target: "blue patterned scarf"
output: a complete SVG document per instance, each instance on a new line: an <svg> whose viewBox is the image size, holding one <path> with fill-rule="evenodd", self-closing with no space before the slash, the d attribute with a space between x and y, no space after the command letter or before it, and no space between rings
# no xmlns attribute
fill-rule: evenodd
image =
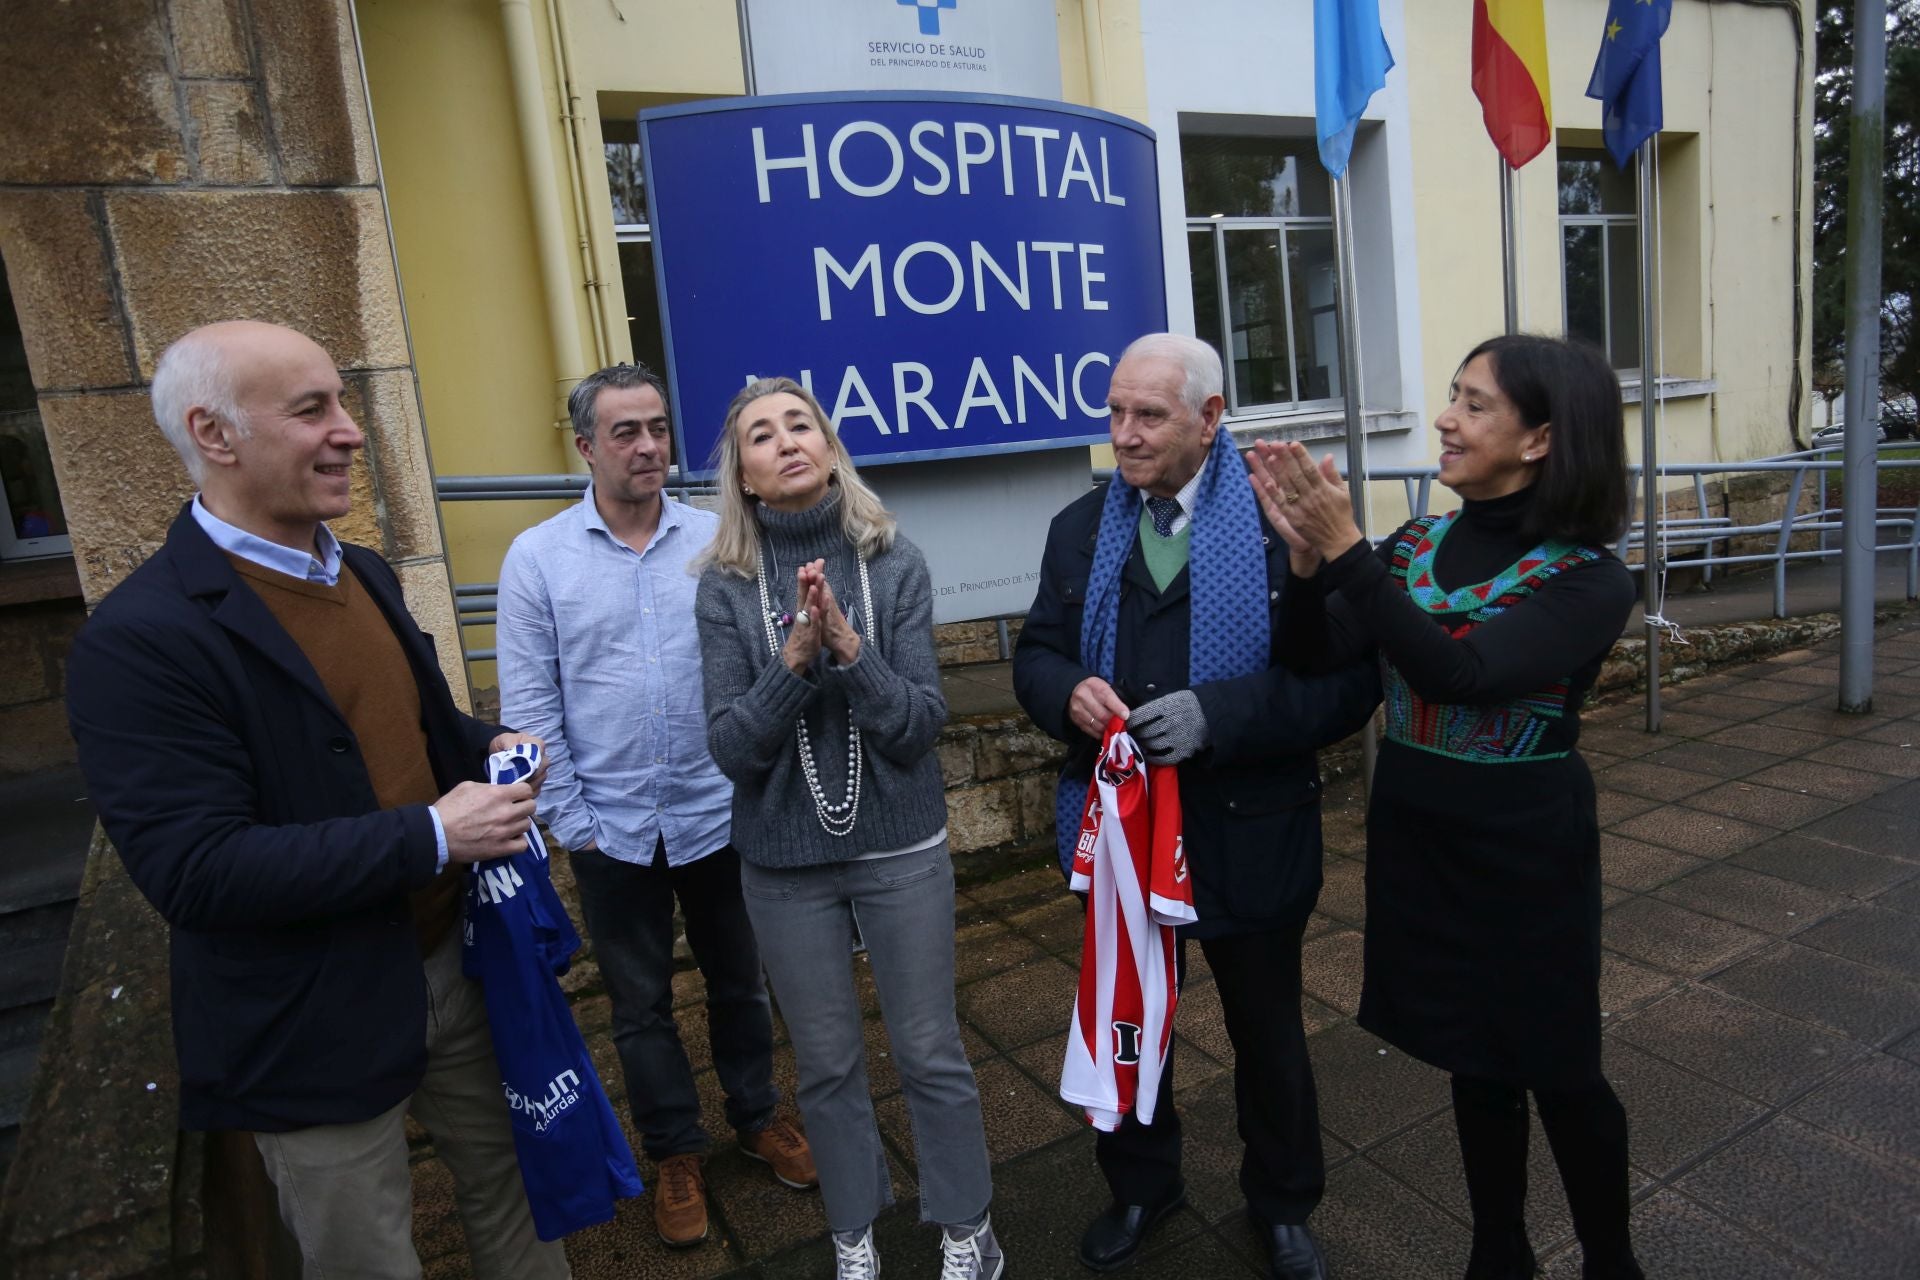
<svg viewBox="0 0 1920 1280"><path fill-rule="evenodd" d="M1188 564L1191 591L1189 685L1257 673L1269 667L1271 642L1269 588L1258 508L1243 464L1224 425L1216 434L1195 501ZM1081 663L1111 683L1117 645L1121 579L1138 531L1142 498L1116 473L1106 492L1086 596L1080 645ZM1062 867L1069 867L1085 804L1089 778L1061 778L1056 791L1056 835Z"/></svg>

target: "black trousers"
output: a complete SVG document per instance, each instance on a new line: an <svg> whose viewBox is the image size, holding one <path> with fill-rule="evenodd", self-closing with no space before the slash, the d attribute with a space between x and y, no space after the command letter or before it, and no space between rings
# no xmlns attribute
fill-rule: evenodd
<svg viewBox="0 0 1920 1280"><path fill-rule="evenodd" d="M1239 1181L1251 1212L1268 1224L1303 1224L1323 1196L1325 1175L1316 1093L1301 1016L1301 929L1198 940L1216 980L1235 1057L1234 1075L1239 1134L1245 1145ZM1114 1132L1096 1135L1096 1158L1117 1203L1150 1205L1166 1197L1180 1181L1181 1124L1173 1102L1174 1054L1170 1047L1151 1126L1139 1125L1130 1114ZM1185 980L1185 942L1179 951L1181 980Z"/></svg>
<svg viewBox="0 0 1920 1280"><path fill-rule="evenodd" d="M778 1099L771 1068L772 1038L771 1013L757 946L742 896L738 855L730 845L684 866L670 867L658 843L650 866L624 862L598 852L574 851L570 857L581 905L611 1003L613 1040L622 1064L630 1108L646 1154L654 1160L708 1149L708 1136L701 1122L699 1096L673 1013L673 912L678 897L693 955L706 980L706 1011L713 1062L725 1095L726 1121L739 1133L755 1132L771 1122Z"/></svg>

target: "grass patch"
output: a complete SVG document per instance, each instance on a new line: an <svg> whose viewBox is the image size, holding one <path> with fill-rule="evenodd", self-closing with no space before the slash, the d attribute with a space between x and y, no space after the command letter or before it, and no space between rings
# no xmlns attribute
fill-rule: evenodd
<svg viewBox="0 0 1920 1280"><path fill-rule="evenodd" d="M1883 508L1912 508L1920 503L1920 466L1881 469L1878 473L1878 493L1877 506ZM1826 473L1828 504L1835 509L1840 506L1845 484L1843 472L1837 470ZM1879 450L1880 460L1902 459L1920 460L1920 445L1904 445ZM1834 454L1834 460L1839 461L1839 454Z"/></svg>

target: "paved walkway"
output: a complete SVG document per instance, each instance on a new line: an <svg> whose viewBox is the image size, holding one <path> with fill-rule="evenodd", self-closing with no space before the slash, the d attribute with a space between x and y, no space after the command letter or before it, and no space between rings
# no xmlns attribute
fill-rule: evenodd
<svg viewBox="0 0 1920 1280"><path fill-rule="evenodd" d="M1594 712L1584 744L1599 781L1604 840L1606 1064L1632 1118L1637 1241L1651 1277L1869 1279L1920 1276L1920 771L1920 615L1905 613L1880 631L1875 712L1855 718L1832 713L1838 646L1791 653L1668 690L1665 732L1646 736L1633 700ZM1306 1016L1320 1087L1330 1169L1328 1196L1314 1219L1338 1280L1453 1280L1465 1266L1467 1211L1442 1075L1388 1048L1356 1026L1365 860L1357 787L1351 778L1329 780L1326 885L1306 943ZM1050 867L964 890L958 907L960 1010L982 1097L996 1180L995 1220L1016 1278L1082 1276L1073 1252L1082 1225L1105 1204L1089 1132L1054 1096L1079 947L1077 911ZM692 1252L669 1253L652 1236L650 1200L627 1201L615 1222L574 1236L567 1247L580 1279L701 1276L810 1277L831 1275L817 1196L784 1190L724 1141L707 1165L716 1238ZM1130 1275L1190 1279L1261 1274L1262 1256L1241 1212L1227 1039L1210 976L1195 949L1177 1026L1190 1205L1166 1225ZM869 1065L901 1202L878 1231L888 1277L934 1276L936 1238L914 1222L913 1142L862 961L870 1014ZM432 1278L467 1275L445 1170L424 1152L416 1170L418 1236ZM1530 1225L1549 1277L1578 1277L1579 1259L1543 1139L1536 1133ZM678 988L686 1036L714 1119L721 1111L698 1007L699 975L683 973ZM604 996L585 995L578 1008L606 1080L618 1090ZM794 1068L783 1038L776 1073L790 1094Z"/></svg>

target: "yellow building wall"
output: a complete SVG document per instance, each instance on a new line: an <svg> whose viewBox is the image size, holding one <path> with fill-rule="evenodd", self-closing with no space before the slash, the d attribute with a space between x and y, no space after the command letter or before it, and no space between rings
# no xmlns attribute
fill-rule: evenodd
<svg viewBox="0 0 1920 1280"><path fill-rule="evenodd" d="M569 471L567 438L553 426L553 368L532 219L526 191L499 5L481 0L358 0L357 14L435 475ZM454 582L492 581L511 537L559 508L552 503L446 503L441 508ZM491 645L490 633L469 632L469 645ZM476 685L493 684L491 673L475 671Z"/></svg>
<svg viewBox="0 0 1920 1280"><path fill-rule="evenodd" d="M1719 390L1665 402L1658 445L1667 461L1743 459L1789 450L1788 407L1797 373L1810 359L1810 336L1795 333L1794 130L1795 22L1800 23L1811 75L1811 19L1789 10L1678 0L1662 47L1665 125L1661 138L1661 252L1664 377L1714 380ZM1405 0L1408 81L1426 413L1437 413L1461 354L1504 326L1497 159L1470 86L1472 0ZM1556 334L1563 326L1556 168L1552 147L1521 170L1518 188L1522 328ZM1606 0L1548 0L1546 7L1554 123L1560 145L1600 145L1600 105L1584 95L1605 20ZM1811 289L1811 226L1801 220L1798 288ZM1629 404L1625 423L1631 455L1640 454L1640 409ZM1811 155L1811 89L1801 96L1801 144Z"/></svg>

